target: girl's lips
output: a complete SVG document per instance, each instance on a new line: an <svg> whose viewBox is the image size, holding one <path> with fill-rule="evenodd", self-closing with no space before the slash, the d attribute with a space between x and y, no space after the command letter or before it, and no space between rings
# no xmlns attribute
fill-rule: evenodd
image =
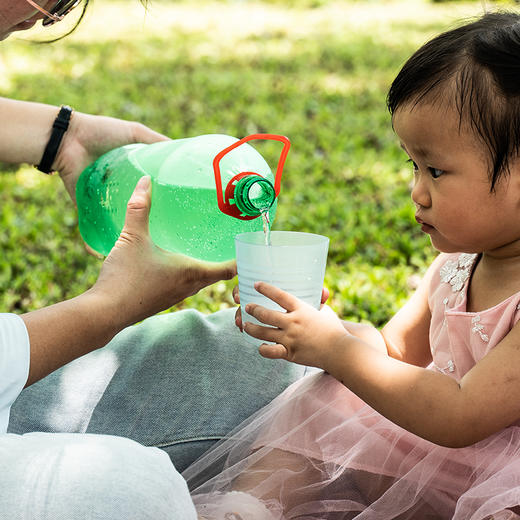
<svg viewBox="0 0 520 520"><path fill-rule="evenodd" d="M434 227L430 225L425 222L420 218L416 216L415 218L417 222L421 225L421 230L426 233L430 233L434 231L435 229Z"/></svg>

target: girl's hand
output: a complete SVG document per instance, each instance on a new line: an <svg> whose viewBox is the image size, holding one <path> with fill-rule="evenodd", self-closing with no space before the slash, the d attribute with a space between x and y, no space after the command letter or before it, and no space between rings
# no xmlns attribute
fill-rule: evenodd
<svg viewBox="0 0 520 520"><path fill-rule="evenodd" d="M151 203L151 186L149 177L142 177L128 203L125 224L120 236L104 263L97 281L91 291L99 297L113 309L115 323L120 323L124 326L129 325L170 307L196 293L202 288L219 280L233 278L236 273L235 261L219 263L204 262L179 254L170 253L154 245L148 232L148 220Z"/></svg>
<svg viewBox="0 0 520 520"><path fill-rule="evenodd" d="M238 328L243 332L243 328L241 312L241 308L239 306L236 311L235 318L235 323ZM239 286L237 285L233 288L232 295L234 300L237 305L240 305ZM329 297L330 293L328 289L324 287L322 290L321 300L320 304L325 304Z"/></svg>
<svg viewBox="0 0 520 520"><path fill-rule="evenodd" d="M269 310L257 304L248 304L245 311L262 323L276 328L259 326L248 322L244 324L244 330L253 337L276 343L272 345L264 344L260 346L259 351L262 356L273 359L285 359L289 361L308 366L315 366L326 370L334 355L334 349L339 339L344 338L348 333L335 313L327 306L323 304L319 311L286 292L264 282L255 282L255 289L284 308L288 312Z"/></svg>
<svg viewBox="0 0 520 520"><path fill-rule="evenodd" d="M53 167L60 173L61 178L70 197L75 203L75 187L80 174L84 168L103 154L117 147L133 143L151 143L170 139L150 129L139 123L101 116L97 116L74 112L71 119L69 128L65 134Z"/></svg>

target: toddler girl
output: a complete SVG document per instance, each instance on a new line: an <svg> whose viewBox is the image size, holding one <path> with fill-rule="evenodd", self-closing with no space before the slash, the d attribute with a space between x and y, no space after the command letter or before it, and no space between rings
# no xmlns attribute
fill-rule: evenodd
<svg viewBox="0 0 520 520"><path fill-rule="evenodd" d="M413 167L416 220L440 254L432 264L414 295L380 332L369 326L343 322L325 305L318 311L267 283L257 283L257 290L284 307L286 314L249 304L246 311L274 329L245 323L247 333L275 344L260 346L261 355L324 369L299 381L185 472L200 516L207 519L230 520L449 519L472 520L520 518L520 323L520 150L520 14L493 13L441 35L424 45L408 60L392 84L388 98L393 126Z"/></svg>

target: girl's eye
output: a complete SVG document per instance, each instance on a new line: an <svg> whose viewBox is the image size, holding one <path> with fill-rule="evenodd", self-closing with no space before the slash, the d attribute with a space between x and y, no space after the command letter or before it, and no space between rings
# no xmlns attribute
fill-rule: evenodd
<svg viewBox="0 0 520 520"><path fill-rule="evenodd" d="M411 163L413 166L413 170L414 172L418 171L418 167L416 163L411 159L409 159L408 158L407 163Z"/></svg>
<svg viewBox="0 0 520 520"><path fill-rule="evenodd" d="M444 172L443 170L431 167L428 167L428 170L432 178L436 179L440 177Z"/></svg>
<svg viewBox="0 0 520 520"><path fill-rule="evenodd" d="M433 179L437 179L438 178L445 173L444 172L443 170L431 167L427 167L429 173ZM419 170L418 166L412 159L408 159L406 163L411 163L413 166L413 171L416 172Z"/></svg>

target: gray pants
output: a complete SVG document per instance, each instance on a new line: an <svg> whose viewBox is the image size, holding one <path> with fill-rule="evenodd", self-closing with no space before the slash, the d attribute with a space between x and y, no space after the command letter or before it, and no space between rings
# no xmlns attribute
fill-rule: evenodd
<svg viewBox="0 0 520 520"><path fill-rule="evenodd" d="M27 451L33 450L36 457L47 437L51 451L54 445L65 460L68 452L65 446L72 441L76 453L84 441L90 446L98 444L97 456L87 457L61 471L94 471L96 478L85 478L81 483L82 494L76 491L73 500L89 502L103 490L114 500L103 499L108 505L101 518L108 520L152 518L191 519L194 512L188 508L183 514L177 513L172 500L178 496L180 510L186 507L186 488L175 469L181 471L246 418L278 395L291 383L304 375L306 367L261 358L254 347L247 344L234 324L234 309L206 316L192 310L153 317L120 333L106 347L76 360L23 391L11 410L9 433L49 432L45 435L9 435L4 438L26 443ZM71 501L62 487L66 479L57 478L45 463L31 468L33 478L45 479L47 486L39 483L38 489L44 489L47 497L62 497L63 518L97 518L87 506L84 515L67 513ZM0 518L47 518L47 512L35 511L33 516L8 515L1 498L8 482L16 495L17 484L8 475L17 475L18 458L1 449L4 441L0 436ZM148 476L154 472L167 474L161 486L152 485L155 494L147 502L142 495L148 495ZM142 460L137 471L126 470L125 450L129 450L127 459L140 456ZM165 506L160 512L145 513L149 501ZM24 497L33 480L21 479L19 493ZM130 515L120 506L127 501L131 510L140 505L138 512ZM166 452L173 464L166 463L162 452ZM91 459L96 463L95 471L88 466ZM52 435L59 432L77 435ZM125 480L117 476L125 472Z"/></svg>

